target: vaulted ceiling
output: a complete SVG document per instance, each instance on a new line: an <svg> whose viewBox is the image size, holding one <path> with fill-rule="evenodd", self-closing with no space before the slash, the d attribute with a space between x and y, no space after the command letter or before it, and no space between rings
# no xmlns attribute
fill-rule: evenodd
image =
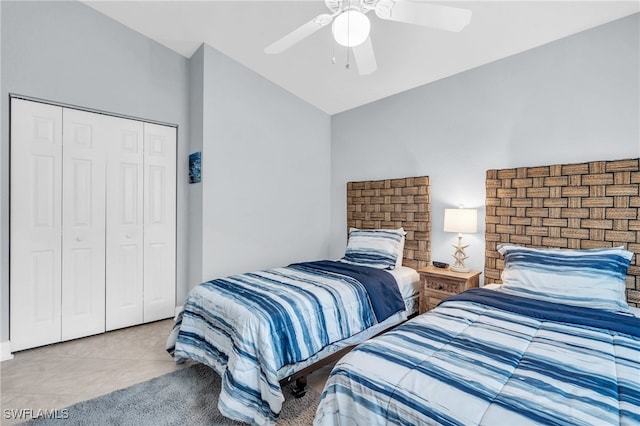
<svg viewBox="0 0 640 426"><path fill-rule="evenodd" d="M270 55L264 53L265 47L317 16L329 12L323 1L244 1L102 1L84 1L91 7L188 58L201 44L205 43L329 114L335 114L544 44L638 12L640 8L639 1L435 1L430 3L466 8L472 11L471 23L462 31L457 33L379 19L372 12L368 15L371 21L371 39L377 63L377 71L369 75L360 75L346 49L334 43L329 25L280 54Z"/></svg>

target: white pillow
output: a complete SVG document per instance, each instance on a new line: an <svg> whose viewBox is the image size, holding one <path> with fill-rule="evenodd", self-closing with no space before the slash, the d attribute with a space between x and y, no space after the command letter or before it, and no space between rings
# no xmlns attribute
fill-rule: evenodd
<svg viewBox="0 0 640 426"><path fill-rule="evenodd" d="M501 244L496 250L504 256L505 267L501 277L503 284L498 290L533 298L558 303L616 311L628 311L629 307L626 301L625 286L625 276L633 254L621 247L583 250L553 249L544 249L523 247L511 244Z"/></svg>
<svg viewBox="0 0 640 426"><path fill-rule="evenodd" d="M372 267L380 269L392 269L396 267L399 258L402 263L402 252L404 244L405 232L403 228L395 229L366 229L350 228L348 242L342 261L349 263Z"/></svg>
<svg viewBox="0 0 640 426"><path fill-rule="evenodd" d="M393 276L398 284L403 299L409 298L419 293L420 279L419 273L415 269L405 266L399 266L392 270L386 271Z"/></svg>

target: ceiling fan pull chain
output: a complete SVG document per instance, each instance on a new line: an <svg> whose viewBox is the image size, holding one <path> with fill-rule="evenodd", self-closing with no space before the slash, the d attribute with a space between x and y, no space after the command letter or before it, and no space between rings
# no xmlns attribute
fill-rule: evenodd
<svg viewBox="0 0 640 426"><path fill-rule="evenodd" d="M345 68L348 69L350 68L350 48L348 47L346 47L346 63Z"/></svg>
<svg viewBox="0 0 640 426"><path fill-rule="evenodd" d="M335 39L332 38L332 64L336 65L335 50L335 43L336 45Z"/></svg>
<svg viewBox="0 0 640 426"><path fill-rule="evenodd" d="M350 23L350 19L351 15L347 13L347 48L346 46L347 53L347 57L346 64L345 68L348 69L350 68L350 61L349 63L350 54L349 56L350 50ZM349 0L349 8L351 5L351 0Z"/></svg>

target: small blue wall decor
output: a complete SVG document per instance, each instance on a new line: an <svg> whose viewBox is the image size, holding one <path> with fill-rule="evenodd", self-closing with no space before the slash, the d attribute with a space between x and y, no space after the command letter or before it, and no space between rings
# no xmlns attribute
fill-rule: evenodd
<svg viewBox="0 0 640 426"><path fill-rule="evenodd" d="M201 152L195 152L189 155L189 183L197 183L201 181Z"/></svg>

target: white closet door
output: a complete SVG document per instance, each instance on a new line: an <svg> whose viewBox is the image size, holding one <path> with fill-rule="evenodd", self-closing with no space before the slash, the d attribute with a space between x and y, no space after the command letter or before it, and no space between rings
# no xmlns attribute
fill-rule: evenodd
<svg viewBox="0 0 640 426"><path fill-rule="evenodd" d="M106 328L109 330L143 323L143 158L143 122L111 117L108 131L110 139L107 150L107 242Z"/></svg>
<svg viewBox="0 0 640 426"><path fill-rule="evenodd" d="M99 114L63 108L63 140L62 241L62 341L103 332L105 331L105 152L106 142L103 129L105 116Z"/></svg>
<svg viewBox="0 0 640 426"><path fill-rule="evenodd" d="M148 322L173 316L175 308L176 271L175 266L176 231L176 128L144 123L145 159L144 196L145 200L144 243L144 321Z"/></svg>
<svg viewBox="0 0 640 426"><path fill-rule="evenodd" d="M10 335L12 350L19 350L60 341L61 336L61 220L62 108L18 99L11 99L11 186L10 283Z"/></svg>

